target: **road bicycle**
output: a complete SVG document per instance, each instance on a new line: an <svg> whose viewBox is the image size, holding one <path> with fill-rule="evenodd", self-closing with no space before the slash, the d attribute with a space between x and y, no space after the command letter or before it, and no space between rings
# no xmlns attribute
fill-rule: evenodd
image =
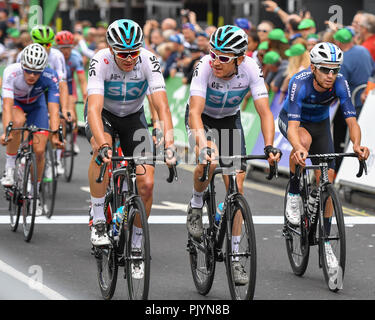
<svg viewBox="0 0 375 320"><path fill-rule="evenodd" d="M231 298L235 300L246 300L253 299L255 289L256 279L257 260L256 255L256 241L253 221L251 211L248 203L245 197L239 193L237 183L236 170L233 164L235 161L259 159L267 159L266 155L248 155L242 156L219 157L216 159L221 161L223 167L215 169L211 181L203 195L203 206L202 210L203 228L203 234L199 242L188 234L187 250L189 253L191 269L194 283L198 292L203 295L207 295L212 286L214 278L216 262L221 262L225 261L226 271ZM215 223L215 215L217 206L215 196L215 175L222 173L229 176L229 187L226 194L223 206L223 214L219 224ZM248 278L248 282L244 284L235 283L232 265L234 261L238 262L243 266ZM273 176L277 177L278 173L277 166L277 162L275 165L270 167L270 172L267 179L271 180ZM237 229L236 235L240 234L239 241L233 246L232 240L234 228L240 228L240 233ZM209 161L205 167L203 175L200 179L203 183L207 179L210 165Z"/></svg>
<svg viewBox="0 0 375 320"><path fill-rule="evenodd" d="M124 278L127 282L128 291L130 300L146 300L148 296L150 280L150 261L151 263L149 230L145 208L137 189L136 176L144 174L146 171L144 164L162 159L160 157L150 156L129 157L119 156L115 156L111 157L112 167L111 177L105 198L104 207L107 223L107 231L111 244L108 246L94 247L93 251L97 264L97 273L99 285L103 299L110 300L115 292L119 267L124 267ZM113 216L120 207L123 216L119 222L118 230L114 231L114 227ZM172 182L177 176L176 165L169 169L168 182ZM99 177L96 181L100 184L103 180L107 167L107 162L101 168ZM140 243L135 244L133 236L136 230L142 234ZM145 171L143 174L136 173L136 169L137 165L141 165ZM134 275L134 269L141 270L140 275ZM100 164L100 159L97 158L97 163ZM125 184L128 188L123 188ZM137 224L138 229L134 229Z"/></svg>
<svg viewBox="0 0 375 320"><path fill-rule="evenodd" d="M307 166L303 168L296 166L296 175L300 177L300 195L302 199L301 217L299 226L293 225L287 220L285 212L287 195L289 191L289 182L287 186L284 201L284 219L283 236L285 237L287 253L293 271L296 275L301 276L305 273L308 263L310 250L310 246L318 246L319 260L319 267L323 269L324 277L329 289L335 293L342 288L346 262L346 244L344 220L341 202L336 190L332 184L328 179L328 164L335 159L345 157L359 157L354 153L334 153L332 154L320 154L310 155L306 158L313 159L317 159L320 164ZM321 173L318 187L310 181L308 170L319 170ZM367 167L365 161L360 161L359 171L357 177L362 176L364 170L367 175Z"/></svg>
<svg viewBox="0 0 375 320"><path fill-rule="evenodd" d="M60 141L63 141L62 130L61 126L55 131L43 128L39 128L33 125L28 127L13 128L13 124L11 121L6 130L6 134L5 141L8 141L8 138L11 131L22 131L22 138L25 132L28 132L27 138L21 142L17 153L14 174L14 182L13 186L6 189L6 198L9 202L9 209L11 230L15 232L18 227L20 215L22 214L23 220L23 224L24 240L28 243L31 239L33 234L35 221L36 206L38 198L37 181L37 166L35 154L33 148L33 138L34 134L40 131L47 131L54 134L58 132Z"/></svg>

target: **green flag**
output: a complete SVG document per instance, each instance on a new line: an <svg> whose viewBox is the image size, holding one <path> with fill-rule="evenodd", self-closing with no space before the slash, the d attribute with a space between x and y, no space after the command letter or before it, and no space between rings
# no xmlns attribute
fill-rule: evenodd
<svg viewBox="0 0 375 320"><path fill-rule="evenodd" d="M59 1L60 0L43 0L43 23L46 25L48 25L51 21L54 15L58 5Z"/></svg>

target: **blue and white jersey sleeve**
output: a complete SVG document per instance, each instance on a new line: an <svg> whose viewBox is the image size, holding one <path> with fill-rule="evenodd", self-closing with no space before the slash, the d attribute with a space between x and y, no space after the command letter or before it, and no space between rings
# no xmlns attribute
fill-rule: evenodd
<svg viewBox="0 0 375 320"><path fill-rule="evenodd" d="M152 94L158 91L165 91L165 81L162 72L160 63L157 57L150 52L144 49L141 49L142 54L139 59L141 59L141 64L144 75L145 74L148 84L148 94Z"/></svg>
<svg viewBox="0 0 375 320"><path fill-rule="evenodd" d="M246 72L249 76L249 85L254 102L255 101L261 98L268 98L268 93L264 80L263 73L261 69L254 59L253 59L246 57L242 64L245 68Z"/></svg>
<svg viewBox="0 0 375 320"><path fill-rule="evenodd" d="M206 55L199 61L194 70L192 79L190 87L190 96L199 96L205 98L206 98L207 88L209 81L209 77L212 72L210 64L210 60L211 58L207 55Z"/></svg>
<svg viewBox="0 0 375 320"><path fill-rule="evenodd" d="M59 84L58 75L56 71L49 68L46 68L42 74L43 80L44 80L44 84L48 89L48 103L59 103L59 96L60 98L59 89Z"/></svg>
<svg viewBox="0 0 375 320"><path fill-rule="evenodd" d="M306 88L304 83L303 82L299 82L294 78L293 77L290 83L289 82L288 93L288 101L287 99L288 107L288 121L301 121L302 108L303 100L306 94Z"/></svg>
<svg viewBox="0 0 375 320"><path fill-rule="evenodd" d="M351 98L351 94L348 82L342 74L339 74L335 82L335 90L337 95L340 100L340 107L342 112L345 119L351 117L356 117L356 112L355 108L352 103Z"/></svg>

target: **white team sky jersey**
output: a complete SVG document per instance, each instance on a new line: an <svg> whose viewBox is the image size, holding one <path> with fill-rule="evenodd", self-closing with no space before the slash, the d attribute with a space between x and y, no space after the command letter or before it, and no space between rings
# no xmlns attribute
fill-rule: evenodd
<svg viewBox="0 0 375 320"><path fill-rule="evenodd" d="M99 94L104 96L104 109L119 117L123 117L136 112L141 109L146 93L151 94L158 91L165 91L165 82L163 77L158 59L148 50L142 48L138 61L131 72L123 72L117 65L109 49L99 50L90 61L90 65L88 75L88 96L95 94Z"/></svg>
<svg viewBox="0 0 375 320"><path fill-rule="evenodd" d="M58 75L59 79L59 81L66 81L67 79L67 73L66 68L65 59L63 55L59 50L55 48L51 48L49 53L48 56L48 60L47 67L48 67L56 71ZM17 58L17 62L21 62L21 57L22 51L18 54Z"/></svg>
<svg viewBox="0 0 375 320"><path fill-rule="evenodd" d="M190 96L200 96L206 99L203 113L209 116L217 119L235 115L240 109L240 104L250 89L254 101L260 98L268 97L268 92L266 87L261 69L253 59L249 57L245 58L238 68L238 74L229 80L224 80L214 76L211 66L211 59L209 55L205 55L199 62L194 72L190 88Z"/></svg>

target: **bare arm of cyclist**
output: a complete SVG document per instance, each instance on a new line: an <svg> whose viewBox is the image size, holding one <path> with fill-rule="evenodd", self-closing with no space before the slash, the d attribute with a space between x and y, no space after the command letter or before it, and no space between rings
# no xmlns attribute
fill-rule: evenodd
<svg viewBox="0 0 375 320"><path fill-rule="evenodd" d="M5 131L10 121L12 121L12 108L14 104L14 99L12 98L3 98L3 103L2 120L4 133L1 135L0 139L0 143L3 145L5 145L5 135L6 135ZM12 133L11 133L8 139L10 141L12 138Z"/></svg>
<svg viewBox="0 0 375 320"><path fill-rule="evenodd" d="M101 117L101 113L103 108L104 100L103 95L97 94L93 94L88 96L88 100L87 119L94 138L98 146L99 147L105 144L106 140L104 134L104 130L103 123Z"/></svg>
<svg viewBox="0 0 375 320"><path fill-rule="evenodd" d="M359 158L359 160L366 160L369 156L369 150L367 147L361 146L361 130L355 117L350 117L345 119L349 129L350 138L353 143L353 151L358 154Z"/></svg>
<svg viewBox="0 0 375 320"><path fill-rule="evenodd" d="M57 103L49 102L48 105L48 110L50 117L50 122L51 130L57 130L59 126L60 121L59 112L59 104ZM55 146L59 147L63 147L63 145L64 143L59 140L59 138L58 134L53 134L52 138L52 142Z"/></svg>
<svg viewBox="0 0 375 320"><path fill-rule="evenodd" d="M291 144L295 152L292 157L292 158L296 164L303 166L305 166L305 161L308 154L308 152L303 146L300 139L298 131L299 130L300 122L298 121L289 121L288 124L288 130L287 134L288 136L288 140ZM303 156L300 155L303 154Z"/></svg>
<svg viewBox="0 0 375 320"><path fill-rule="evenodd" d="M86 101L87 97L87 80L84 72L77 72L77 76L79 81L82 95L84 103Z"/></svg>

